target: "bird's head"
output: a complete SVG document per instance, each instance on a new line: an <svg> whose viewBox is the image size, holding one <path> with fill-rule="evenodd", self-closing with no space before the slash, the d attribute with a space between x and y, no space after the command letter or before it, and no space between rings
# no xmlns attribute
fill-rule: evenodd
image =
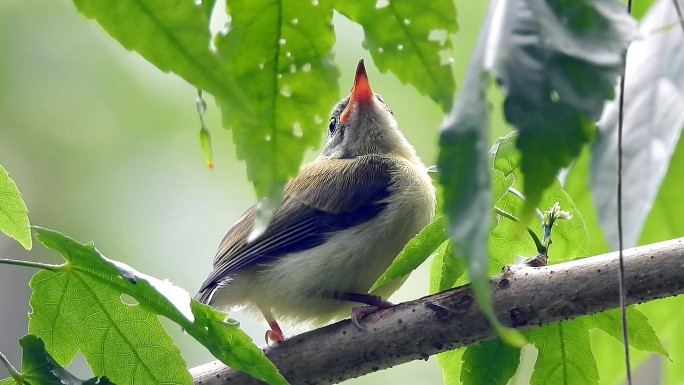
<svg viewBox="0 0 684 385"><path fill-rule="evenodd" d="M398 128L397 122L391 110L380 95L372 91L365 68L363 59L361 59L357 67L353 85L349 95L337 103L331 113L326 142L319 158L351 158L371 154L390 154L404 157L411 160L416 157L415 151Z"/></svg>

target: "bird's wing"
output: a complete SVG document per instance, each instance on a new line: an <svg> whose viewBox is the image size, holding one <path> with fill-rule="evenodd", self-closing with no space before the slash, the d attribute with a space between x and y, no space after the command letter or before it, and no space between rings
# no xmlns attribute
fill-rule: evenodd
<svg viewBox="0 0 684 385"><path fill-rule="evenodd" d="M390 174L395 167L390 158L376 155L368 155L350 159L331 159L310 163L302 167L298 176L286 186L284 197L280 205L274 212L273 217L264 233L254 241L247 242L255 216L255 206L250 207L224 237L214 260L214 269L203 284L196 298L203 302L207 302L216 286L229 275L243 269L284 254L306 250L322 244L331 233L343 230L365 222L375 217L386 205L385 199L389 196L391 180Z"/></svg>

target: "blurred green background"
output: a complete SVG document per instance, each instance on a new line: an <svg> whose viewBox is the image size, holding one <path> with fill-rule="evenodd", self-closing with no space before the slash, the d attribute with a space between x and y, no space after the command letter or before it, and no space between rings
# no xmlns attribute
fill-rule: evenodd
<svg viewBox="0 0 684 385"><path fill-rule="evenodd" d="M221 127L219 114L210 97L206 121L213 138L215 171L206 169L198 140L199 122L195 107L196 90L174 75L164 74L134 53L125 50L95 23L84 19L69 0L0 0L0 162L9 172L24 196L32 224L55 229L83 242L93 240L105 255L125 262L146 273L175 282L193 294L209 271L216 247L227 230L255 198L243 164L237 161L230 133ZM340 87L344 92L350 88L356 61L366 56L370 80L375 91L381 93L395 113L401 128L427 164L434 164L439 127L444 115L431 101L408 86L401 85L391 74L380 74L361 45L363 34L361 28L336 14L336 56L342 72ZM21 356L16 340L26 333L29 291L27 284L34 270L3 265L0 269L0 349L17 366ZM486 2L464 2L458 7L460 32L454 36L455 79L460 80L485 10ZM432 384L442 383L441 373L433 359L415 362L350 381L357 384L397 383ZM59 263L62 258L36 243L30 253L3 235L0 239L0 257ZM211 354L172 324L169 329L182 350L190 367L212 360ZM427 266L423 266L392 299L397 302L427 295ZM261 319L252 319L239 313L232 314L255 341L261 345L266 325ZM81 358L74 372L84 375L89 371ZM223 21L215 19L216 30L223 28ZM325 122L321 127L321 141L325 131ZM0 379L8 373L1 367ZM314 158L316 149L306 159Z"/></svg>

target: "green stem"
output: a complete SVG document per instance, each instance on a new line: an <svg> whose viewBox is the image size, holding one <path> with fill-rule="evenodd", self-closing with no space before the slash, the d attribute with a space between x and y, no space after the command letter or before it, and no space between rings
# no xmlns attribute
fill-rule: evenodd
<svg viewBox="0 0 684 385"><path fill-rule="evenodd" d="M10 375L17 383L21 384L25 384L28 383L24 380L22 376L13 366L2 352L0 352L0 360L5 366Z"/></svg>
<svg viewBox="0 0 684 385"><path fill-rule="evenodd" d="M545 255L547 250L542 243L538 237L530 227L526 227L528 233L532 238L535 244L538 253ZM515 222L519 224L519 219L513 215L495 206L494 208L494 212Z"/></svg>
<svg viewBox="0 0 684 385"><path fill-rule="evenodd" d="M57 272L61 271L61 267L64 265L57 265L47 264L36 262L8 259L0 258L0 264L13 265L20 266L29 267L46 270L50 271Z"/></svg>
<svg viewBox="0 0 684 385"><path fill-rule="evenodd" d="M518 190L513 187L510 187L506 190L511 193L520 199L524 202L526 199L524 195ZM543 223L543 214L539 208L535 208L535 211L539 220Z"/></svg>

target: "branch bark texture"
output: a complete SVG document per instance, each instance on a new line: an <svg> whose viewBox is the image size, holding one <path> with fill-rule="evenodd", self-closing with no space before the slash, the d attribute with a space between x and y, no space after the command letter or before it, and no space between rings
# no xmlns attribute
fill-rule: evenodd
<svg viewBox="0 0 684 385"><path fill-rule="evenodd" d="M362 324L367 330L360 330L346 320L287 339L276 345L265 349L265 353L291 384L332 384L417 359L425 359L436 353L495 338L496 334L489 325L480 311L469 284L441 293L404 303L364 318ZM491 279L494 286L492 301L498 316L504 324L521 329L526 329L619 307L618 280L618 253L610 253L602 255L540 268L514 265ZM628 305L684 293L684 238L672 240L625 250L625 274ZM190 369L196 384L208 385L225 384L262 384L258 380L215 361Z"/></svg>

